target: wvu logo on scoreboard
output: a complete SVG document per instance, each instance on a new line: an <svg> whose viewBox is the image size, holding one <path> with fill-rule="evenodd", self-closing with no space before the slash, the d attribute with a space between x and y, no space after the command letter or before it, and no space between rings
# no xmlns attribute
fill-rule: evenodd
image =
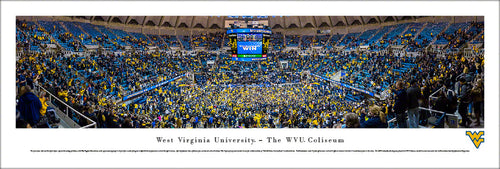
<svg viewBox="0 0 500 169"><path fill-rule="evenodd" d="M466 130L466 135L469 136L469 137L477 149L478 149L481 144L482 143L484 142L484 138L482 138L484 134L484 131L478 131L480 132L473 131L475 132L467 131Z"/></svg>

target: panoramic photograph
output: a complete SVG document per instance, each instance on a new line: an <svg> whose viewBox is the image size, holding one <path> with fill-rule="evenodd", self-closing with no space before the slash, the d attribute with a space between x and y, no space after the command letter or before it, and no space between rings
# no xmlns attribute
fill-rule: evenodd
<svg viewBox="0 0 500 169"><path fill-rule="evenodd" d="M317 128L321 129L364 128L484 128L484 16L16 16L16 128L192 128L196 129L231 128Z"/></svg>

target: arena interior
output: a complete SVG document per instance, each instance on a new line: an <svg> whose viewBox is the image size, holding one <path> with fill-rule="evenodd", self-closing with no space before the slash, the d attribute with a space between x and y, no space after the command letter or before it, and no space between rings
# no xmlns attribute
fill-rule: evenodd
<svg viewBox="0 0 500 169"><path fill-rule="evenodd" d="M482 128L484 124L484 17L480 16L227 16L17 16L16 21L16 102L16 128L301 128ZM267 43L263 42L266 50L258 60L235 61L232 45L236 45L227 33L233 29L262 29L271 32Z"/></svg>

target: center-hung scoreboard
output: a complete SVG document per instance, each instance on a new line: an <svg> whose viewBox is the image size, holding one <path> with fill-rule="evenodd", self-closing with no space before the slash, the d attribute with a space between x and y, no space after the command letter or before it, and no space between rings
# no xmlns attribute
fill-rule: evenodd
<svg viewBox="0 0 500 169"><path fill-rule="evenodd" d="M267 57L268 48L271 34L271 30L265 29L244 28L240 29L229 29L227 32L230 42L231 46L232 60L237 61L256 61L265 60Z"/></svg>

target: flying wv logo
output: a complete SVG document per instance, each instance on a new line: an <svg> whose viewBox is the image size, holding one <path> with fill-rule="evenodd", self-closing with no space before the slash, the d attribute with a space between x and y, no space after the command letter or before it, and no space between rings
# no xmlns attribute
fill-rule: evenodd
<svg viewBox="0 0 500 169"><path fill-rule="evenodd" d="M477 149L478 149L481 144L482 143L484 142L484 138L480 138L484 135L484 131L478 131L480 132L473 131L475 132L467 131L466 130L466 135L469 136L469 137Z"/></svg>

